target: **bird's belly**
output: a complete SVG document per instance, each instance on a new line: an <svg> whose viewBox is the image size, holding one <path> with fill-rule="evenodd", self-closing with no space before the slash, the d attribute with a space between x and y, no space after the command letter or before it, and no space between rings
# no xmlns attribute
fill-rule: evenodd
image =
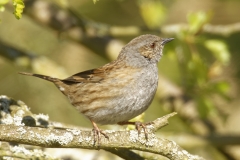
<svg viewBox="0 0 240 160"><path fill-rule="evenodd" d="M119 122L122 122L127 121L139 115L145 111L149 106L152 100L152 98L150 99L149 97L149 99L142 101L141 102L132 100L133 101L126 101L124 102L129 104L121 104L113 106L110 107L113 109L102 109L96 112L93 117L92 117L95 122L102 124L115 124Z"/></svg>
<svg viewBox="0 0 240 160"><path fill-rule="evenodd" d="M90 119L97 123L102 124L115 124L119 122L127 121L137 116L142 113L148 108L151 103L157 88L157 82L150 86L152 87L146 86L142 86L141 88L137 87L135 90L134 87L131 91L127 90L128 91L121 91L126 93L122 96L116 97L112 99L106 100L103 106L98 108L98 109L83 113L86 116Z"/></svg>

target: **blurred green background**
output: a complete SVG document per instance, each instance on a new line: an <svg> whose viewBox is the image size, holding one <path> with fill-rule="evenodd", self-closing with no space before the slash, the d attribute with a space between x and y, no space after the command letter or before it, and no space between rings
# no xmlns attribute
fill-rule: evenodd
<svg viewBox="0 0 240 160"><path fill-rule="evenodd" d="M6 4L4 12L0 13L0 95L6 95L17 100L21 100L27 104L35 114L43 113L50 115L50 120L62 122L90 128L91 124L85 117L77 112L69 103L65 96L52 84L37 78L20 75L16 72L25 71L48 75L61 78L65 78L78 72L98 67L116 58L122 46L135 37L144 34L153 34L163 37L172 37L176 39L164 47L164 55L159 63L159 88L153 102L145 115L145 121L150 121L173 111L177 111L179 115L172 119L170 125L162 129L159 134L165 134L169 139L178 140L184 135L191 135L205 139L211 145L207 147L200 145L187 145L188 141L183 138L181 142L184 148L207 159L240 159L239 150L240 129L239 125L240 117L240 99L239 95L240 69L240 0L234 0L134 0L99 0L95 4L90 0L57 0L53 1L35 0L26 0L24 13L21 19L17 20L13 14L13 8L11 4ZM106 126L110 128L117 126Z"/></svg>

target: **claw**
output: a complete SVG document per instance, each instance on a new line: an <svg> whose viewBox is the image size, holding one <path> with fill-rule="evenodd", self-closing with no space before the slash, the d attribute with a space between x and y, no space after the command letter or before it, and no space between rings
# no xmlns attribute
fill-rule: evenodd
<svg viewBox="0 0 240 160"><path fill-rule="evenodd" d="M150 122L145 124L141 122L136 121L138 122L131 122L127 121L125 122L120 122L117 124L122 125L135 125L135 126L137 130L139 135L140 135L141 131L140 127L143 128L146 140L148 140L148 134L146 129L146 125L149 125L153 123L154 122Z"/></svg>
<svg viewBox="0 0 240 160"><path fill-rule="evenodd" d="M97 141L98 143L98 147L100 144L100 134L102 134L105 138L109 139L109 137L103 132L99 129L96 123L91 120L90 121L92 122L93 126L94 142L94 146L95 145Z"/></svg>
<svg viewBox="0 0 240 160"><path fill-rule="evenodd" d="M142 127L143 128L146 140L148 140L148 136L146 128L146 125L143 123L139 122L135 122L136 129L138 130L138 134L142 133L141 132L140 127Z"/></svg>

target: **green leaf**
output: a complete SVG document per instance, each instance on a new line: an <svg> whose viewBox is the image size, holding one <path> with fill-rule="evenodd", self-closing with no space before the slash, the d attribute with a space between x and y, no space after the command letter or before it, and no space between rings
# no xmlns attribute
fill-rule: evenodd
<svg viewBox="0 0 240 160"><path fill-rule="evenodd" d="M229 92L230 87L229 84L229 83L222 81L224 82L218 82L216 85L216 87L218 90L219 91L222 93L227 94L225 93Z"/></svg>
<svg viewBox="0 0 240 160"><path fill-rule="evenodd" d="M98 3L96 2L100 0L94 0L93 1L93 3L95 4Z"/></svg>
<svg viewBox="0 0 240 160"><path fill-rule="evenodd" d="M204 43L205 47L207 48L212 52L216 59L225 65L227 65L229 63L230 59L230 54L227 47L226 43L222 42L224 41L218 40L206 40Z"/></svg>
<svg viewBox="0 0 240 160"><path fill-rule="evenodd" d="M5 8L4 6L0 6L0 12L2 12L6 9Z"/></svg>
<svg viewBox="0 0 240 160"><path fill-rule="evenodd" d="M149 28L155 28L159 27L160 24L165 20L166 14L166 9L164 5L159 1L149 0L142 0L139 2L141 14L146 24Z"/></svg>
<svg viewBox="0 0 240 160"><path fill-rule="evenodd" d="M10 1L8 0L0 0L0 6L4 5Z"/></svg>
<svg viewBox="0 0 240 160"><path fill-rule="evenodd" d="M228 82L224 81L219 81L221 82L218 82L214 84L213 85L212 87L213 91L221 96L226 100L230 100L231 98L229 96L230 84Z"/></svg>
<svg viewBox="0 0 240 160"><path fill-rule="evenodd" d="M216 110L211 100L205 97L199 97L197 100L197 106L200 117L205 118L206 118L212 113L216 112Z"/></svg>
<svg viewBox="0 0 240 160"><path fill-rule="evenodd" d="M0 12L6 11L5 10L5 9L4 5L10 1L8 0L0 0Z"/></svg>
<svg viewBox="0 0 240 160"><path fill-rule="evenodd" d="M207 23L210 19L210 14L206 12L200 11L198 12L188 14L187 18L189 25L189 33L194 34L198 33L201 29L203 25Z"/></svg>
<svg viewBox="0 0 240 160"><path fill-rule="evenodd" d="M23 0L13 0L14 10L14 14L17 19L20 19L22 17L22 13L25 6L23 2Z"/></svg>

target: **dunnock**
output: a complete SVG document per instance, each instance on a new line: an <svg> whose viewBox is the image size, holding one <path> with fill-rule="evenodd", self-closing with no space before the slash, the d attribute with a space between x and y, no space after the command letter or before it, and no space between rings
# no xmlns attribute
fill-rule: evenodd
<svg viewBox="0 0 240 160"><path fill-rule="evenodd" d="M104 135L107 139L109 137L99 129L96 123L103 124L135 124L138 131L141 125L145 131L146 139L147 135L143 124L138 122L127 122L131 119L144 112L149 106L152 101L156 91L158 83L158 71L157 64L162 56L162 51L165 44L174 38L161 38L157 36L148 34L140 36L130 41L127 45L123 47L117 59L99 68L85 71L76 74L63 80L43 75L20 72L21 74L38 77L53 82L59 89L69 100L72 105L76 107L76 109L88 118L93 123L94 138L94 142L100 138L100 133Z"/></svg>

